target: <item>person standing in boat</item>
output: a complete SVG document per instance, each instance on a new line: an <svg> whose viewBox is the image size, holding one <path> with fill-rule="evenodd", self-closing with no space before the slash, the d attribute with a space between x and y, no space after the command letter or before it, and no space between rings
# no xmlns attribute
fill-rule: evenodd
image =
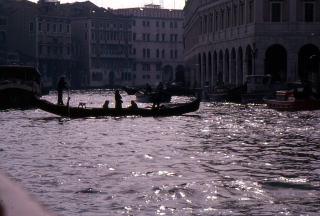
<svg viewBox="0 0 320 216"><path fill-rule="evenodd" d="M63 75L62 77L60 77L57 88L58 96L58 105L64 105L63 100L63 89L67 89L68 88L68 84L65 79Z"/></svg>
<svg viewBox="0 0 320 216"><path fill-rule="evenodd" d="M123 101L122 102L122 97L119 92L119 90L116 90L115 93L115 108L118 109L122 109L122 105Z"/></svg>

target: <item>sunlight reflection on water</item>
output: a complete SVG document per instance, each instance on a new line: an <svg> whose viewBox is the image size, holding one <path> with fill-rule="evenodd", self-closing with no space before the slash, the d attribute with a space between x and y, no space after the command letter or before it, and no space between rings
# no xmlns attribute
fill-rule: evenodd
<svg viewBox="0 0 320 216"><path fill-rule="evenodd" d="M39 110L12 110L0 112L1 132L2 137L0 145L0 168L11 175L43 202L50 209L61 215L90 215L94 216L117 215L277 215L281 214L296 215L318 215L320 199L319 184L320 111L291 113L269 110L263 105L242 105L230 103L202 103L199 111L190 115L161 118L91 118L71 120L57 117ZM113 107L113 92L101 90L71 92L71 103L76 106L79 101L86 101L88 106L100 106L105 99L109 99ZM124 106L128 106L134 96L124 96ZM173 97L173 102L184 102L186 98ZM55 102L55 94L50 94L44 98ZM139 107L147 105L138 103Z"/></svg>

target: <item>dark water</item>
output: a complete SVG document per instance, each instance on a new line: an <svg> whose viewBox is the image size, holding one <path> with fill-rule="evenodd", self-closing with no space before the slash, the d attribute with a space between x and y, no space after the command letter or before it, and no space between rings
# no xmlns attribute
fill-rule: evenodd
<svg viewBox="0 0 320 216"><path fill-rule="evenodd" d="M30 191L51 210L60 215L70 216L141 215L300 215L319 215L320 203L320 111L310 112L279 112L267 109L264 105L240 105L229 103L202 103L199 111L191 115L161 118L141 118L137 117L117 118L93 118L70 120L57 117L39 110L12 110L0 112L1 133L0 146L0 171L8 173L23 186ZM113 102L110 92L109 91L72 92L72 102L75 106L80 101L86 101L88 106L100 106L107 97ZM125 96L126 105L135 97ZM55 95L48 95L47 100L56 101ZM180 102L179 98L173 100Z"/></svg>

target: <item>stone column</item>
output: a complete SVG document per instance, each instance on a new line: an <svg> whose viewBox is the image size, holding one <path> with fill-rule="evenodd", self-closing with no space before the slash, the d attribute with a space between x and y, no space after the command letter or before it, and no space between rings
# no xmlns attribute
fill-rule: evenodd
<svg viewBox="0 0 320 216"><path fill-rule="evenodd" d="M289 8L289 21L292 23L297 22L297 0L290 0L289 2L288 0Z"/></svg>
<svg viewBox="0 0 320 216"><path fill-rule="evenodd" d="M254 68L255 75L264 75L265 73L264 68L265 54L265 50L259 49L257 49L256 52L256 56L254 62L255 70Z"/></svg>
<svg viewBox="0 0 320 216"><path fill-rule="evenodd" d="M287 82L293 82L298 80L299 79L298 68L298 50L294 49L288 49L287 52Z"/></svg>
<svg viewBox="0 0 320 216"><path fill-rule="evenodd" d="M254 0L254 23L263 23L263 1L261 0Z"/></svg>

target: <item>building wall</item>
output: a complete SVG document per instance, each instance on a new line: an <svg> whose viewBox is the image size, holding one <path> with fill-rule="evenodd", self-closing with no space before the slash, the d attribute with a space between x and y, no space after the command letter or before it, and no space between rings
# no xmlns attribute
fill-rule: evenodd
<svg viewBox="0 0 320 216"><path fill-rule="evenodd" d="M221 83L239 86L245 83L247 75L256 74L271 74L274 83L284 84L289 82L306 79L318 79L314 71L319 70L319 64L312 60L312 68L304 69L308 63L307 55L311 56L319 52L320 44L320 25L319 14L320 1L286 0L282 1L258 0L234 0L200 1L188 0L185 9L185 60L188 64L187 68L190 85L196 86L213 85ZM309 17L311 13L305 13L307 4L312 4L313 10L313 16ZM303 79L304 73L309 73Z"/></svg>
<svg viewBox="0 0 320 216"><path fill-rule="evenodd" d="M8 34L8 18L5 14L5 11L0 9L0 13L3 15L0 15L0 64L5 64L7 60L7 40Z"/></svg>
<svg viewBox="0 0 320 216"><path fill-rule="evenodd" d="M73 23L74 39L80 44L81 50L80 61L85 71L88 86L93 87L98 87L124 85L131 82L133 77L132 70L132 66L130 54L132 46L131 43L132 39L131 24L131 19L121 16L115 16L109 13L109 15L93 17L87 17L75 20Z"/></svg>
<svg viewBox="0 0 320 216"><path fill-rule="evenodd" d="M35 41L37 48L36 53L37 63L38 67L42 74L42 77L46 84L54 87L58 80L61 75L65 75L70 80L72 79L72 75L74 68L72 54L71 27L70 23L70 19L65 17L58 17L50 16L39 14L36 18L35 24L36 26L36 37Z"/></svg>
<svg viewBox="0 0 320 216"><path fill-rule="evenodd" d="M175 80L175 74L178 66L183 67L183 14L181 10L172 10L162 9L159 7L153 7L156 5L149 5L149 7L140 8L120 9L115 11L114 13L132 16L134 20L133 29L133 57L135 61L133 69L135 73L135 85L144 85L147 83L154 86L161 82L169 82Z"/></svg>

